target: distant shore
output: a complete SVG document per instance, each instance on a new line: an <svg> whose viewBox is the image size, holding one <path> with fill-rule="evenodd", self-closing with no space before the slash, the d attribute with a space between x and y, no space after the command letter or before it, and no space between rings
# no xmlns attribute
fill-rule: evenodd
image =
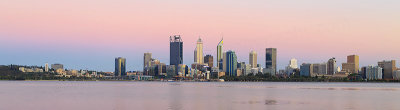
<svg viewBox="0 0 400 110"><path fill-rule="evenodd" d="M1 80L0 81L68 81L74 82L72 81L86 81L90 82L97 81L111 82L116 81L136 82L221 82L219 81L214 81L216 80L210 81L203 81L185 80L174 80L170 81L164 80L163 81L159 80L3 80L5 79ZM324 82L328 83L330 82L334 83L339 82L347 83L352 83L356 82L357 83L399 83L400 81L396 80L388 80L386 81L380 80L378 81L222 81L225 82Z"/></svg>

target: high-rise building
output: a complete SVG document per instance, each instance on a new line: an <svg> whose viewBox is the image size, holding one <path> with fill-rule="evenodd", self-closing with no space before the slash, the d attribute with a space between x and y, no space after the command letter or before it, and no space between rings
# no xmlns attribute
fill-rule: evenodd
<svg viewBox="0 0 400 110"><path fill-rule="evenodd" d="M183 64L183 42L180 36L181 35L177 35L173 36L170 36L170 65L176 65L176 68L179 64Z"/></svg>
<svg viewBox="0 0 400 110"><path fill-rule="evenodd" d="M237 57L234 51L228 51L224 53L223 62L223 71L227 74L225 75L232 76L237 76Z"/></svg>
<svg viewBox="0 0 400 110"><path fill-rule="evenodd" d="M117 57L119 58L115 58L115 69L114 76L120 76L118 77L125 76L126 76L126 59L121 57Z"/></svg>
<svg viewBox="0 0 400 110"><path fill-rule="evenodd" d="M336 59L334 58L332 58L328 60L327 67L327 74L330 75L334 75L337 71Z"/></svg>
<svg viewBox="0 0 400 110"><path fill-rule="evenodd" d="M51 68L55 70L60 69L64 69L63 66L63 64L53 64L52 63Z"/></svg>
<svg viewBox="0 0 400 110"><path fill-rule="evenodd" d="M203 60L204 62L203 57L203 43L200 37L197 41L196 46L195 52L193 53L195 53L194 56L194 62L199 64L203 64Z"/></svg>
<svg viewBox="0 0 400 110"><path fill-rule="evenodd" d="M313 76L311 77L315 76L313 73L313 66L314 68L313 64L305 63L303 63L300 67L300 75L303 76Z"/></svg>
<svg viewBox="0 0 400 110"><path fill-rule="evenodd" d="M222 66L223 62L222 64L223 57L223 37L219 43L218 42L217 49L217 61L216 59L217 63L217 66L221 71L222 69L223 64Z"/></svg>
<svg viewBox="0 0 400 110"><path fill-rule="evenodd" d="M322 75L326 75L327 73L327 63L317 63L313 64L313 72L312 70L313 74L319 75L317 74Z"/></svg>
<svg viewBox="0 0 400 110"><path fill-rule="evenodd" d="M213 67L214 66L213 63L213 56L211 55L206 55L204 58L204 62L206 65L207 63L209 67Z"/></svg>
<svg viewBox="0 0 400 110"><path fill-rule="evenodd" d="M285 72L286 72L286 74L290 75L294 73L294 69L295 71L298 67L297 63L297 59L293 58L289 61L288 67L287 65Z"/></svg>
<svg viewBox="0 0 400 110"><path fill-rule="evenodd" d="M291 68L298 68L297 59L293 58L289 61L289 65L287 65Z"/></svg>
<svg viewBox="0 0 400 110"><path fill-rule="evenodd" d="M48 63L45 63L45 72L49 72L49 67Z"/></svg>
<svg viewBox="0 0 400 110"><path fill-rule="evenodd" d="M382 68L378 66L367 66L365 69L366 79L371 80L375 80L382 79Z"/></svg>
<svg viewBox="0 0 400 110"><path fill-rule="evenodd" d="M146 67L150 67L151 66L152 54L153 53L144 53L144 58L143 62L144 60L143 67L144 72Z"/></svg>
<svg viewBox="0 0 400 110"><path fill-rule="evenodd" d="M266 54L265 58L266 68L269 69L273 69L273 73L274 71L276 74L277 67L277 49L275 48L266 48Z"/></svg>
<svg viewBox="0 0 400 110"><path fill-rule="evenodd" d="M393 79L393 73L396 69L397 71L396 62L395 60L390 60L392 61L384 61L378 62L378 66L382 68L383 69L383 73L382 78L385 79Z"/></svg>
<svg viewBox="0 0 400 110"><path fill-rule="evenodd" d="M251 51L249 54L249 63L251 66L251 68L257 68L257 52L255 51Z"/></svg>
<svg viewBox="0 0 400 110"><path fill-rule="evenodd" d="M342 63L342 71L348 72L351 73L358 73L359 67L359 56L357 55L350 55L348 56L347 57L347 63Z"/></svg>

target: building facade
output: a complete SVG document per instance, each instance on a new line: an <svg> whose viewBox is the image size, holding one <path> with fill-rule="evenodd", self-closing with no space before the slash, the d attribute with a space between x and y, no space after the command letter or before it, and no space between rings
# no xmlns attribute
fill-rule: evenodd
<svg viewBox="0 0 400 110"><path fill-rule="evenodd" d="M251 66L251 68L257 68L257 52L255 51L251 51L249 54L249 63Z"/></svg>
<svg viewBox="0 0 400 110"><path fill-rule="evenodd" d="M336 58L332 58L328 60L327 65L327 74L330 75L334 75L337 71Z"/></svg>
<svg viewBox="0 0 400 110"><path fill-rule="evenodd" d="M347 57L347 63L342 63L342 71L348 72L351 73L358 73L359 67L359 56L357 55L350 55L348 56Z"/></svg>
<svg viewBox="0 0 400 110"><path fill-rule="evenodd" d="M307 77L314 76L313 73L313 64L305 63L303 63L300 67L300 76L306 76Z"/></svg>
<svg viewBox="0 0 400 110"><path fill-rule="evenodd" d="M194 62L199 64L203 64L203 60L204 62L203 57L204 57L203 54L203 43L201 38L200 38L197 40L195 52L193 53L195 53L194 56Z"/></svg>
<svg viewBox="0 0 400 110"><path fill-rule="evenodd" d="M382 68L383 70L383 76L382 74L383 79L393 79L393 72L398 69L396 67L396 61L394 60L390 60L392 61L382 61L378 62L378 66Z"/></svg>
<svg viewBox="0 0 400 110"><path fill-rule="evenodd" d="M297 60L298 59L292 58L289 62L288 66L286 67L285 72L287 75L292 75L294 73L294 69L295 71L298 67Z"/></svg>
<svg viewBox="0 0 400 110"><path fill-rule="evenodd" d="M377 80L382 79L382 68L378 66L367 66L365 71L366 77L366 79L371 80Z"/></svg>
<svg viewBox="0 0 400 110"><path fill-rule="evenodd" d="M51 67L52 69L56 70L60 69L64 69L63 66L63 64L52 64Z"/></svg>
<svg viewBox="0 0 400 110"><path fill-rule="evenodd" d="M48 63L45 63L45 72L49 72L49 67Z"/></svg>
<svg viewBox="0 0 400 110"><path fill-rule="evenodd" d="M204 58L204 63L208 65L209 67L213 67L214 66L213 63L213 56L211 55L206 55Z"/></svg>
<svg viewBox="0 0 400 110"><path fill-rule="evenodd" d="M115 69L114 76L119 76L117 77L126 76L126 59L121 57L117 57L119 58L115 58Z"/></svg>
<svg viewBox="0 0 400 110"><path fill-rule="evenodd" d="M223 62L224 67L223 70L226 74L226 75L231 76L237 76L237 57L235 52L233 51L228 51L224 53Z"/></svg>
<svg viewBox="0 0 400 110"><path fill-rule="evenodd" d="M217 59L216 57L217 61L216 59L217 63L217 67L221 70L223 69L223 65L222 67L223 61L223 54L224 56L223 51L223 37L219 43L218 42L217 49Z"/></svg>
<svg viewBox="0 0 400 110"><path fill-rule="evenodd" d="M145 67L150 67L151 66L152 54L153 53L144 53L144 55L143 62L144 60L143 65L143 71L146 71L145 69L147 68Z"/></svg>
<svg viewBox="0 0 400 110"><path fill-rule="evenodd" d="M265 62L267 70L268 69L273 69L273 72L276 73L277 67L277 63L276 65L277 61L277 49L275 48L266 48Z"/></svg>
<svg viewBox="0 0 400 110"><path fill-rule="evenodd" d="M393 78L396 80L400 80L400 70L395 70L393 73Z"/></svg>
<svg viewBox="0 0 400 110"><path fill-rule="evenodd" d="M170 65L176 65L176 66L180 64L183 64L183 42L180 35L173 35L175 36L170 36Z"/></svg>

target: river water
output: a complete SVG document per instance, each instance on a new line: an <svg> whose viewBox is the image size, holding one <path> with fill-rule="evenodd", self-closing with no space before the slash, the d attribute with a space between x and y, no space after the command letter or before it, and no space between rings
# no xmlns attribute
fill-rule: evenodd
<svg viewBox="0 0 400 110"><path fill-rule="evenodd" d="M0 110L400 110L400 84L396 83L331 83L309 82L146 82L124 81L0 81Z"/></svg>

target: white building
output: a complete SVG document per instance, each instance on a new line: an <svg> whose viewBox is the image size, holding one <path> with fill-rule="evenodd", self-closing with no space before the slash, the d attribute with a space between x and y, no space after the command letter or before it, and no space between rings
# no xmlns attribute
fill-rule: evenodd
<svg viewBox="0 0 400 110"><path fill-rule="evenodd" d="M45 72L48 72L49 71L49 67L48 63L45 63Z"/></svg>
<svg viewBox="0 0 400 110"><path fill-rule="evenodd" d="M382 68L378 66L367 66L366 69L366 79L371 80L375 80L382 79Z"/></svg>
<svg viewBox="0 0 400 110"><path fill-rule="evenodd" d="M251 51L249 54L249 63L251 66L251 68L257 68L257 52L255 51Z"/></svg>
<svg viewBox="0 0 400 110"><path fill-rule="evenodd" d="M288 76L289 75L293 74L293 71L298 68L297 59L293 58L289 61L289 63L287 67L286 66L285 72Z"/></svg>
<svg viewBox="0 0 400 110"><path fill-rule="evenodd" d="M400 80L400 70L397 70L393 72L393 78L396 80Z"/></svg>
<svg viewBox="0 0 400 110"><path fill-rule="evenodd" d="M194 62L199 64L203 64L204 60L202 59L204 58L203 53L203 43L200 37L197 41L196 47L194 53Z"/></svg>

